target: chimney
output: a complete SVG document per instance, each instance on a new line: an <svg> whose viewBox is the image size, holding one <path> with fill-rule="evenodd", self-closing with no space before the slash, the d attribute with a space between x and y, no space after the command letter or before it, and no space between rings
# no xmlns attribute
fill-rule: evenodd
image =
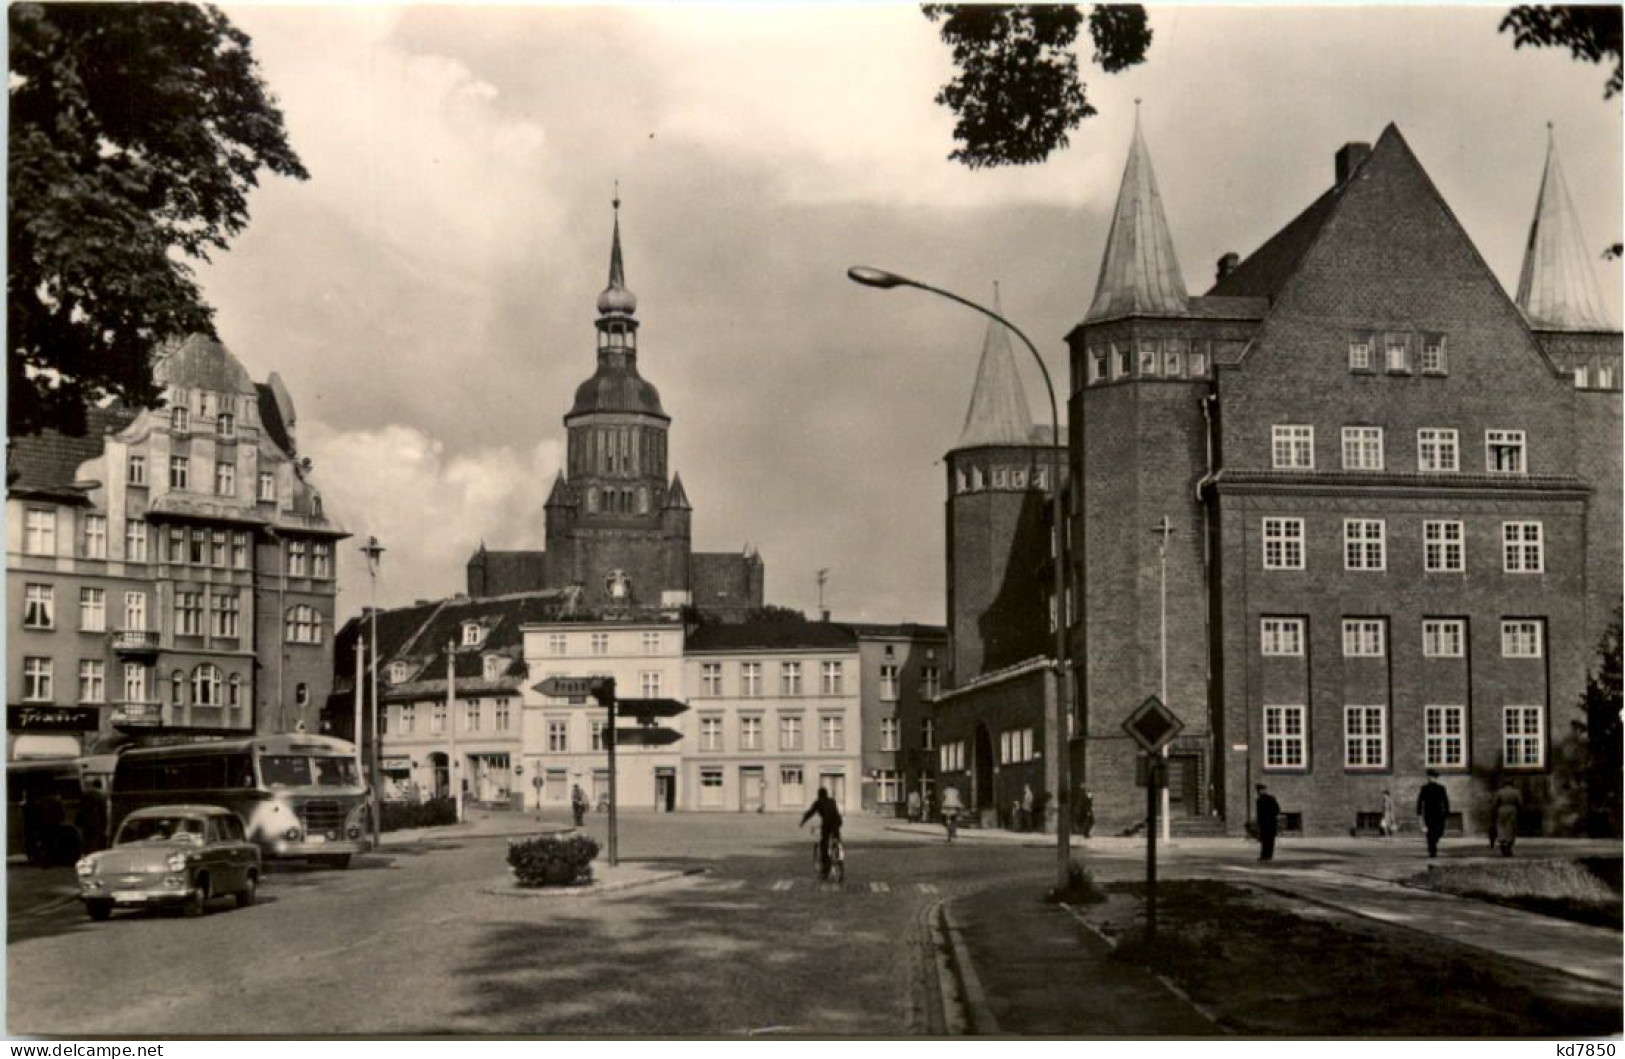
<svg viewBox="0 0 1625 1059"><path fill-rule="evenodd" d="M1350 142L1338 150L1335 156L1335 167L1336 185L1341 186L1364 161L1371 154L1371 147L1369 143Z"/></svg>
<svg viewBox="0 0 1625 1059"><path fill-rule="evenodd" d="M1239 255L1235 252L1227 252L1218 259L1216 269L1216 281L1221 281L1239 265Z"/></svg>

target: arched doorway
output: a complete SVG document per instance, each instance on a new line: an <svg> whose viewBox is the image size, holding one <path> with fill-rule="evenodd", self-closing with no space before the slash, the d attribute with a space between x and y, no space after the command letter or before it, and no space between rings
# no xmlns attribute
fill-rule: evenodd
<svg viewBox="0 0 1625 1059"><path fill-rule="evenodd" d="M973 749L971 806L977 813L994 807L996 798L993 773L994 761L991 737L985 724L979 724L975 729Z"/></svg>

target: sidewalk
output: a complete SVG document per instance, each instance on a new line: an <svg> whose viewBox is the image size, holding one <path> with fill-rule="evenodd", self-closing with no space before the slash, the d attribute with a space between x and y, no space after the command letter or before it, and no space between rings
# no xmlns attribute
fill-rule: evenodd
<svg viewBox="0 0 1625 1059"><path fill-rule="evenodd" d="M567 832L573 830L569 824L539 819L532 813L476 809L467 812L463 821L457 824L395 830L382 833L380 841L382 849L437 838L451 839L456 838L495 836L513 837Z"/></svg>

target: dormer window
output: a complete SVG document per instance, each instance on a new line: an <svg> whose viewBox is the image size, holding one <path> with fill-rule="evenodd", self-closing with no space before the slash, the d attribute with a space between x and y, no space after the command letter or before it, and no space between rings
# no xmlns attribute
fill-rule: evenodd
<svg viewBox="0 0 1625 1059"><path fill-rule="evenodd" d="M486 655L483 660L483 679L487 681L496 681L501 678L504 668L504 659L495 655Z"/></svg>
<svg viewBox="0 0 1625 1059"><path fill-rule="evenodd" d="M318 518L323 517L323 507L321 495L313 493L311 497L311 508L313 516Z"/></svg>
<svg viewBox="0 0 1625 1059"><path fill-rule="evenodd" d="M478 646L484 641L485 631L478 622L469 621L462 624L462 645L466 647L471 646Z"/></svg>
<svg viewBox="0 0 1625 1059"><path fill-rule="evenodd" d="M408 679L409 667L405 662L397 661L392 663L387 667L386 679L388 683L394 685L404 683Z"/></svg>
<svg viewBox="0 0 1625 1059"><path fill-rule="evenodd" d="M1403 333L1388 333L1385 337L1385 362L1386 370L1391 373L1406 373L1410 372L1409 336Z"/></svg>
<svg viewBox="0 0 1625 1059"><path fill-rule="evenodd" d="M189 430L189 409L182 407L176 407L171 410L171 428L178 432L184 432Z"/></svg>
<svg viewBox="0 0 1625 1059"><path fill-rule="evenodd" d="M229 413L223 413L217 417L216 424L218 437L229 439L236 437L235 417Z"/></svg>
<svg viewBox="0 0 1625 1059"><path fill-rule="evenodd" d="M1141 339L1139 343L1139 374L1143 377L1155 377L1158 373L1158 352L1156 339Z"/></svg>
<svg viewBox="0 0 1625 1059"><path fill-rule="evenodd" d="M1447 373L1448 368L1444 334L1428 333L1422 336L1420 364L1422 372L1426 374L1442 375Z"/></svg>

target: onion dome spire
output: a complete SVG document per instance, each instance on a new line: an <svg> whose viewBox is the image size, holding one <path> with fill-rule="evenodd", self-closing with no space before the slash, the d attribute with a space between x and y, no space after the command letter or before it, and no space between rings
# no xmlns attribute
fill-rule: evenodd
<svg viewBox="0 0 1625 1059"><path fill-rule="evenodd" d="M608 285L598 298L597 307L600 315L620 314L631 315L636 312L637 300L634 294L626 287L619 229L619 209L621 202L619 197L617 180L615 197L612 204L615 212L612 247Z"/></svg>
<svg viewBox="0 0 1625 1059"><path fill-rule="evenodd" d="M1548 151L1534 216L1531 224L1515 302L1533 327L1558 330L1613 330L1613 325L1603 301L1578 219L1558 158L1552 127L1548 122Z"/></svg>
<svg viewBox="0 0 1625 1059"><path fill-rule="evenodd" d="M1085 318L1090 320L1139 312L1182 312L1187 308L1188 295L1174 251L1149 153L1142 133L1137 104L1133 137L1106 245L1093 302Z"/></svg>
<svg viewBox="0 0 1625 1059"><path fill-rule="evenodd" d="M1018 374L1009 332L1002 323L989 319L975 384L961 435L955 449L992 445L1025 445L1030 443L1033 423L1024 387ZM1003 316L999 286L995 283L993 309Z"/></svg>

